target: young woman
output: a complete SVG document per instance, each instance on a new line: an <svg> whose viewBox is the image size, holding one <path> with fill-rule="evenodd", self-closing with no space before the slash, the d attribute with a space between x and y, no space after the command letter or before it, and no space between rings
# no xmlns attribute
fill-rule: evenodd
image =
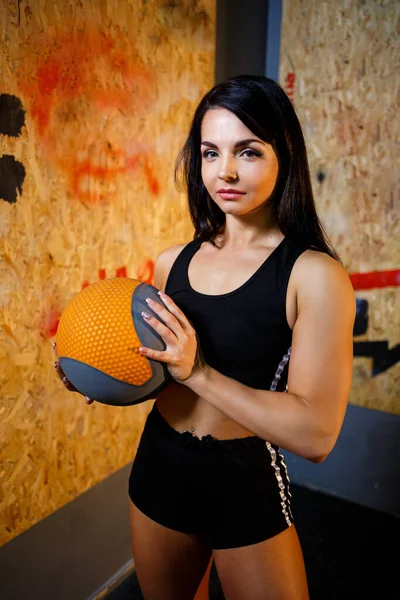
<svg viewBox="0 0 400 600"><path fill-rule="evenodd" d="M129 481L133 552L138 579L146 600L183 600L207 598L207 575L213 558L226 600L305 600L308 594L304 563L290 507L289 482L280 447L314 462L320 462L332 451L341 428L351 387L355 298L349 277L327 239L316 213L303 134L292 104L280 86L266 77L238 76L217 85L203 97L195 113L187 140L177 162L176 176L182 166L188 193L189 208L195 231L193 241L164 250L156 260L154 285L160 290L164 306L148 304L158 317L142 315L166 342L163 353L146 347L140 351L148 358L166 363L174 381L158 395L145 425Z"/></svg>

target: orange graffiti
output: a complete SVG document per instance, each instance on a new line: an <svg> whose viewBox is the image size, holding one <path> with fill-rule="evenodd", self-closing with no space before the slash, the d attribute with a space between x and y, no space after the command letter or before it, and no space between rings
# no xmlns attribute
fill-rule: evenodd
<svg viewBox="0 0 400 600"><path fill-rule="evenodd" d="M48 340L56 334L59 322L61 315L60 309L56 307L52 308L46 308L46 306L43 310L39 320L39 333L43 341L44 340Z"/></svg>
<svg viewBox="0 0 400 600"><path fill-rule="evenodd" d="M148 115L155 92L153 75L141 60L131 39L116 27L112 36L92 27L73 33L62 31L50 36L44 34L33 42L34 46L17 73L18 82L30 116L37 130L45 158L66 179L68 195L85 203L110 202L115 196L118 179L133 172L142 173L151 193L157 196L160 186L152 166L151 151L141 139L143 119Z"/></svg>
<svg viewBox="0 0 400 600"><path fill-rule="evenodd" d="M125 266L124 266L116 269L116 273L115 276L118 277L127 277L127 270Z"/></svg>
<svg viewBox="0 0 400 600"><path fill-rule="evenodd" d="M141 261L137 267L137 278L141 281L149 284L154 285L154 261L150 258L144 257Z"/></svg>
<svg viewBox="0 0 400 600"><path fill-rule="evenodd" d="M153 284L154 276L154 261L148 257L144 257L140 262L136 270L137 272L137 279L142 282L146 283ZM122 266L115 269L115 277L127 277L127 270L126 266ZM105 268L101 268L98 272L98 280L103 280L107 278L107 272ZM86 280L82 283L82 289L90 285L90 281Z"/></svg>
<svg viewBox="0 0 400 600"><path fill-rule="evenodd" d="M127 277L127 271L126 266L121 266L123 267L117 267L115 273L115 277ZM98 280L103 280L107 278L106 270L105 268L101 268L98 272ZM89 286L90 282L86 280L87 281L84 281L82 285L82 289Z"/></svg>

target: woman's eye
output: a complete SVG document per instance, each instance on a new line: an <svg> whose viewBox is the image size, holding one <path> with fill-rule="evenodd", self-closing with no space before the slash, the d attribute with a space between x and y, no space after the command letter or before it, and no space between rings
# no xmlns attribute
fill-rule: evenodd
<svg viewBox="0 0 400 600"><path fill-rule="evenodd" d="M204 158L214 158L216 154L217 153L211 150L208 150L204 152L203 155ZM212 155L214 156L211 156Z"/></svg>
<svg viewBox="0 0 400 600"><path fill-rule="evenodd" d="M243 155L245 155L250 158L257 157L261 156L262 155L258 152L252 149L246 149L248 150L244 150Z"/></svg>

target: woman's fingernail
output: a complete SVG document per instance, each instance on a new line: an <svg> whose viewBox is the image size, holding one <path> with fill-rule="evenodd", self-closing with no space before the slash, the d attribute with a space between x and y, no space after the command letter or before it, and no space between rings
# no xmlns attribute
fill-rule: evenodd
<svg viewBox="0 0 400 600"><path fill-rule="evenodd" d="M54 368L57 369L59 365L59 362L55 361L57 362L54 362Z"/></svg>
<svg viewBox="0 0 400 600"><path fill-rule="evenodd" d="M141 314L143 317L144 318L148 320L151 319L151 315L145 311L142 311Z"/></svg>
<svg viewBox="0 0 400 600"><path fill-rule="evenodd" d="M66 377L62 377L64 378L62 380L65 385L69 382L68 381Z"/></svg>

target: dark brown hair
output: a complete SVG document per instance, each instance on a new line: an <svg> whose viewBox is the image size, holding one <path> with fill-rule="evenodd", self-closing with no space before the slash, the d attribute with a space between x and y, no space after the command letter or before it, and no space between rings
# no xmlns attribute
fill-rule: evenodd
<svg viewBox="0 0 400 600"><path fill-rule="evenodd" d="M187 139L177 158L175 166L175 181L179 190L182 182L187 191L191 219L195 229L194 236L215 244L213 240L225 221L225 214L209 196L201 177L201 123L207 111L217 108L225 108L233 113L258 137L272 146L278 158L279 169L277 182L269 201L274 203L278 227L284 235L306 248L322 251L341 262L326 233L317 214L312 189L306 147L300 123L290 100L279 84L272 79L260 76L241 75L222 82L213 87L201 100L194 114ZM178 178L181 170L182 177Z"/></svg>

